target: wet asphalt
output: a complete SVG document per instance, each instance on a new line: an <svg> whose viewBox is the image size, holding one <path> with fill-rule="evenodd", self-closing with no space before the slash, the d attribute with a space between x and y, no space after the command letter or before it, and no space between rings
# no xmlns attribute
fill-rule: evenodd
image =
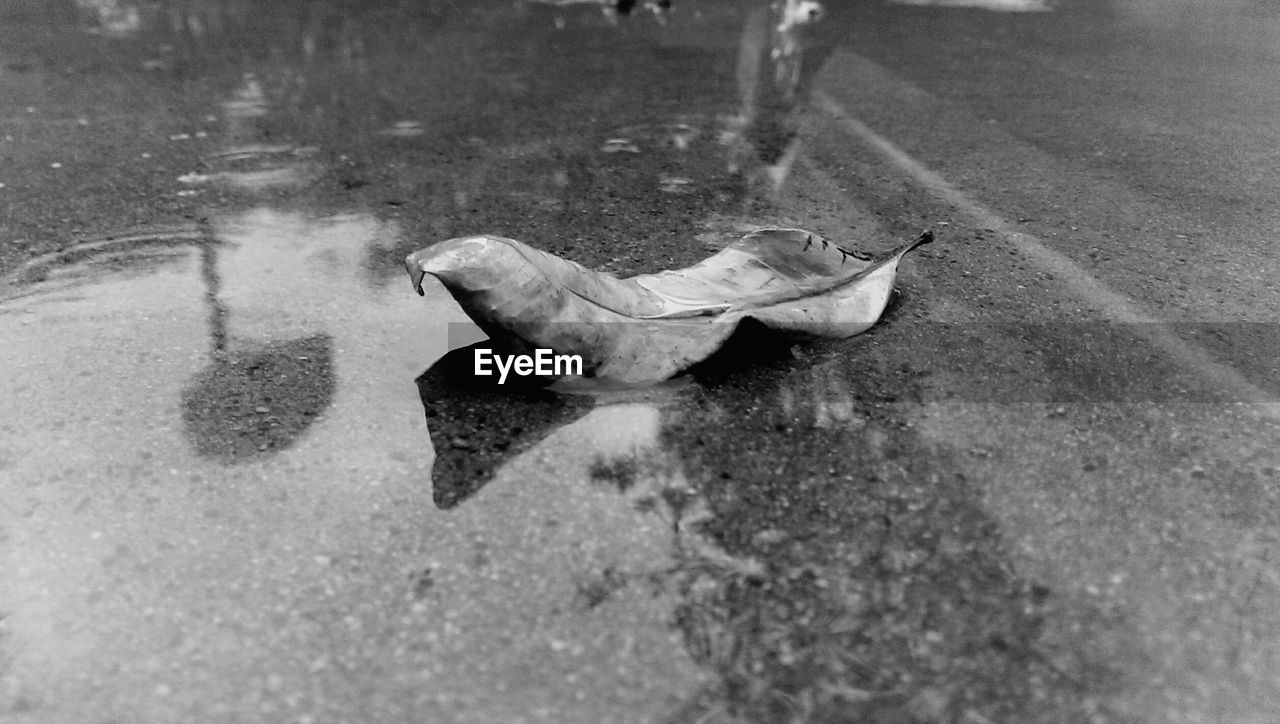
<svg viewBox="0 0 1280 724"><path fill-rule="evenodd" d="M1065 0L1044 13L831 1L820 21L780 36L766 3L684 0L668 14L489 2L24 2L0 6L0 721L22 722L327 721L780 722L1272 721L1280 707L1277 390L1275 235L1280 174L1280 14L1264 3ZM883 323L850 341L802 344L751 328L683 377L653 388L567 396L536 384L488 385L467 374L468 350L482 340L441 287L416 296L400 264L405 254L451 236L497 233L620 276L690 265L755 227L805 227L854 249L882 252L930 228L939 239L906 259ZM1165 338L1213 356L1230 374L1170 347Z"/></svg>

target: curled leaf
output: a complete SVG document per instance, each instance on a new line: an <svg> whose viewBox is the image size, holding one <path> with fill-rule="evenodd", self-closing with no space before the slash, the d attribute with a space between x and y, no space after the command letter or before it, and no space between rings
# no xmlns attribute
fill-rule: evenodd
<svg viewBox="0 0 1280 724"><path fill-rule="evenodd" d="M498 344L519 352L547 348L557 355L580 355L585 376L626 383L650 383L673 376L717 351L743 320L753 319L769 328L804 337L845 338L867 330L879 319L889 301L899 261L910 250L933 239L930 231L880 258L852 252L817 235L799 229L764 229L747 235L711 257L690 267L621 279L541 251L515 240L486 235L450 239L410 255L405 263L418 294L427 275L437 278L478 326Z"/></svg>

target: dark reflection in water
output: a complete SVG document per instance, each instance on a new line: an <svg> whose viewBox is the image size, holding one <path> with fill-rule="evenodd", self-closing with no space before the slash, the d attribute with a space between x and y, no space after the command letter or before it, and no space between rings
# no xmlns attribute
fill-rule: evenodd
<svg viewBox="0 0 1280 724"><path fill-rule="evenodd" d="M585 398L557 395L544 388L548 381L514 376L500 386L496 377L480 378L474 375L474 354L477 349L492 349L489 342L481 342L449 352L416 380L436 456L432 474L434 503L442 509L451 508L480 490L506 461L537 443L558 428L586 414L594 403Z"/></svg>
<svg viewBox="0 0 1280 724"><path fill-rule="evenodd" d="M919 436L890 402L917 399L917 374L901 367L881 367L872 354L860 359L838 346L761 360L759 341L745 335L695 372L703 394L685 410L664 420L663 444L683 462L684 474L709 511L697 530L735 558L765 561L764 576L708 567L682 571L676 578L681 600L674 618L694 659L717 672L720 681L672 719L690 722L722 711L745 721L896 722L933 721L1030 721L1087 719L1096 703L1090 697L1114 683L1096 663L1099 633L1087 625L1069 633L1061 628L1068 607L1049 588L1017 576L1008 560L998 528L952 459ZM1069 616L1087 622L1098 614L1086 611Z"/></svg>

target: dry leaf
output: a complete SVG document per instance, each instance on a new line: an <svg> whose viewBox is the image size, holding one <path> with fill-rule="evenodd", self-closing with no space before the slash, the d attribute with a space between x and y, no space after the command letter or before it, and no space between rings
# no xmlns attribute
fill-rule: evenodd
<svg viewBox="0 0 1280 724"><path fill-rule="evenodd" d="M626 383L649 383L669 378L716 352L744 319L754 319L768 327L805 337L845 338L866 330L878 320L890 298L899 261L910 250L933 239L930 231L881 258L851 252L817 235L797 229L763 229L749 234L718 253L691 267L619 279L500 236L470 236L445 241L410 255L405 262L419 295L425 275L435 276L488 336L517 352L548 348L557 354L582 356L585 376Z"/></svg>

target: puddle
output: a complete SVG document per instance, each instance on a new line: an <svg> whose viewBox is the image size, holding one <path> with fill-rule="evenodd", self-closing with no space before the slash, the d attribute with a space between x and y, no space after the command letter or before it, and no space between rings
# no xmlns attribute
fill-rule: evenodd
<svg viewBox="0 0 1280 724"><path fill-rule="evenodd" d="M386 297L362 281L365 245L393 231L358 217L315 222L257 211L218 228L214 245L189 232L126 235L65 252L46 262L45 282L28 282L2 305L4 396L23 429L6 432L7 481L25 481L23 488L7 487L5 569L14 572L0 598L9 632L6 676L19 678L29 700L42 705L72 701L55 693L125 663L117 681L135 701L150 698L155 679L140 692L128 669L152 656L147 639L124 634L172 625L142 614L145 606L180 613L151 593L177 567L217 580L217 529L274 486L241 488L265 470L229 476L199 460L212 439L216 460L239 459L240 448L220 445L242 431L248 445L267 443L267 458L288 481L300 467L323 468L323 456L368 437L351 418L395 419L379 390L389 383L396 401L411 393L412 368L432 353L427 335L399 332L424 309L420 299L393 312L402 293ZM168 264L126 274L101 268L101 257L126 249L162 249L174 253ZM405 405L399 444L407 456L425 444L420 410ZM126 577L101 566L118 546L130 546L147 564ZM224 315L211 314L203 251L215 252ZM236 431L240 416L279 415L283 426ZM337 389L300 357L358 385ZM367 494L369 481L362 477L346 486L348 501ZM201 479L220 480L229 497L205 495ZM379 456L397 448L396 435L385 435ZM209 416L199 401L229 406ZM218 518L202 518L201 510L218 511ZM352 430L332 428L345 417ZM238 535L255 536L251 522ZM221 333L209 321L220 316ZM388 345L385 335L403 339ZM291 415L309 425L287 422Z"/></svg>
<svg viewBox="0 0 1280 724"><path fill-rule="evenodd" d="M9 371L0 389L23 428L5 427L5 479L26 483L6 490L3 569L13 572L0 595L6 626L3 704L64 721L141 709L165 720L218 711L249 715L288 710L316 718L355 706L361 711L445 718L459 708L510 720L531 705L548 711L649 712L655 719L710 679L693 664L668 624L676 595L650 576L670 566L673 544L670 521L591 476L656 450L660 416L655 406L635 401L603 407L476 404L461 391L420 381L423 394L442 392L446 414L475 422L486 433L450 432L455 449L483 451L512 436L487 485L431 490L432 446L440 449L440 467L473 475L468 461L452 458L413 381L448 345L443 324L464 319L445 297L420 299L399 276L383 285L367 272L368 255L396 243L398 228L356 215L318 219L258 210L216 221L199 235L130 234L46 261L45 281L16 281L22 291L0 304L1 361ZM172 252L169 262L124 273L93 267L96 253L126 252L130 246ZM315 687L341 690L353 670L369 672L375 695L353 693L334 705L314 696ZM528 425L524 442L498 420Z"/></svg>

